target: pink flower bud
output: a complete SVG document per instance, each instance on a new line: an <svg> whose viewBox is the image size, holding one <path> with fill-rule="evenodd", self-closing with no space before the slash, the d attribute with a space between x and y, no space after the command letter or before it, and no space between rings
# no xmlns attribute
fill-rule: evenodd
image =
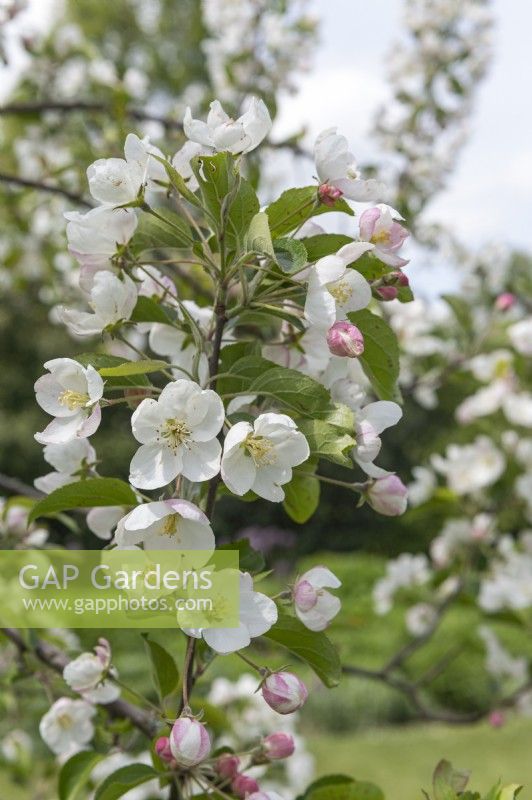
<svg viewBox="0 0 532 800"><path fill-rule="evenodd" d="M271 760L283 759L289 757L294 753L295 747L294 739L290 734L281 732L271 734L264 739L262 744L265 755Z"/></svg>
<svg viewBox="0 0 532 800"><path fill-rule="evenodd" d="M314 607L318 600L318 590L307 580L298 580L294 587L293 596L295 604L300 610L304 612L308 611Z"/></svg>
<svg viewBox="0 0 532 800"><path fill-rule="evenodd" d="M377 512L386 516L397 516L403 514L406 510L407 504L408 490L399 478L396 475L392 474L376 480L368 489L366 495L367 500L371 507Z"/></svg>
<svg viewBox="0 0 532 800"><path fill-rule="evenodd" d="M170 740L167 736L162 736L157 739L155 746L155 752L160 759L164 761L169 763L175 761L171 751L170 746Z"/></svg>
<svg viewBox="0 0 532 800"><path fill-rule="evenodd" d="M517 301L516 297L513 293L506 292L498 296L495 302L495 306L497 310L502 311L506 311L513 307Z"/></svg>
<svg viewBox="0 0 532 800"><path fill-rule="evenodd" d="M364 351L364 339L360 330L353 324L347 321L340 321L333 324L327 333L327 344L331 353L336 356L354 358L360 356Z"/></svg>
<svg viewBox="0 0 532 800"><path fill-rule="evenodd" d="M337 200L342 196L343 192L330 184L325 183L320 185L318 189L318 195L321 202L326 205L330 207L334 205Z"/></svg>
<svg viewBox="0 0 532 800"><path fill-rule="evenodd" d="M234 778L231 784L232 792L238 797L243 799L252 794L259 792L259 785L255 779L245 774L239 773Z"/></svg>
<svg viewBox="0 0 532 800"><path fill-rule="evenodd" d="M490 713L489 718L489 724L494 728L498 728L502 727L505 723L505 717L503 713L499 710L495 710Z"/></svg>
<svg viewBox="0 0 532 800"><path fill-rule="evenodd" d="M283 671L274 673L267 677L262 686L262 695L267 704L274 710L281 714L290 714L302 707L306 701L308 696L308 692L304 683L296 676L289 672Z"/></svg>
<svg viewBox="0 0 532 800"><path fill-rule="evenodd" d="M377 295L384 301L390 301L396 299L398 295L398 290L395 286L391 286L382 286L377 288L376 291Z"/></svg>
<svg viewBox="0 0 532 800"><path fill-rule="evenodd" d="M183 716L176 720L172 728L170 735L170 744L171 752L178 765L184 767L191 767L201 762L209 755L211 748L211 743L209 735L205 726L195 719L191 717Z"/></svg>
<svg viewBox="0 0 532 800"><path fill-rule="evenodd" d="M216 762L215 769L219 776L225 779L233 779L238 774L238 770L240 763L239 757L230 753L223 753L218 758Z"/></svg>
<svg viewBox="0 0 532 800"><path fill-rule="evenodd" d="M387 277L389 282L393 282L400 286L404 287L409 286L409 281L408 277L405 273L400 270L395 271L390 273Z"/></svg>

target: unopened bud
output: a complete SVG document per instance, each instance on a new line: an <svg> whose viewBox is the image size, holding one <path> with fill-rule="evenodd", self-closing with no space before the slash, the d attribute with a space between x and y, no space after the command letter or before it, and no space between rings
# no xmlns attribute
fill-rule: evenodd
<svg viewBox="0 0 532 800"><path fill-rule="evenodd" d="M262 686L262 695L267 704L274 710L281 714L290 714L302 707L306 701L308 696L308 692L304 683L295 675L289 672L283 671L269 675L264 682Z"/></svg>
<svg viewBox="0 0 532 800"><path fill-rule="evenodd" d="M170 740L167 736L162 736L157 739L154 749L157 755L160 759L168 763L174 762L174 758L170 746Z"/></svg>
<svg viewBox="0 0 532 800"><path fill-rule="evenodd" d="M238 769L240 765L240 760L238 756L230 753L223 753L218 758L216 762L215 769L219 776L225 779L233 779L238 773Z"/></svg>
<svg viewBox="0 0 532 800"><path fill-rule="evenodd" d="M342 196L343 192L330 184L325 183L320 185L318 189L318 194L320 201L324 204L328 206L334 206L337 200Z"/></svg>
<svg viewBox="0 0 532 800"><path fill-rule="evenodd" d="M347 321L340 321L333 324L327 333L327 344L331 353L336 356L354 358L360 356L364 351L364 338L360 330L353 324Z"/></svg>
<svg viewBox="0 0 532 800"><path fill-rule="evenodd" d="M402 514L406 511L408 494L408 490L397 475L391 474L377 480L367 489L366 498L370 506L379 513L386 516L397 516Z"/></svg>
<svg viewBox="0 0 532 800"><path fill-rule="evenodd" d="M398 295L398 290L396 286L387 285L379 287L375 290L380 299L386 301L390 301L396 299Z"/></svg>
<svg viewBox="0 0 532 800"><path fill-rule="evenodd" d="M183 716L176 720L172 728L170 735L170 744L171 752L178 765L184 767L190 767L200 763L209 755L211 748L211 743L209 735L205 726L197 720L191 717Z"/></svg>
<svg viewBox="0 0 532 800"><path fill-rule="evenodd" d="M499 728L503 726L505 722L505 718L503 713L499 710L495 710L490 713L489 718L489 724L494 728Z"/></svg>
<svg viewBox="0 0 532 800"><path fill-rule="evenodd" d="M517 301L516 295L506 292L497 297L495 304L496 309L500 311L506 311L513 307Z"/></svg>
<svg viewBox="0 0 532 800"><path fill-rule="evenodd" d="M239 773L233 778L231 785L231 789L236 796L243 799L247 797L248 795L259 792L259 785L255 779L245 774Z"/></svg>
<svg viewBox="0 0 532 800"><path fill-rule="evenodd" d="M282 732L277 732L265 737L262 744L265 755L271 760L275 760L287 758L291 756L294 753L295 747L294 739L290 734Z"/></svg>
<svg viewBox="0 0 532 800"><path fill-rule="evenodd" d="M400 286L404 287L409 286L409 280L407 275L401 270L396 270L388 274L387 278L387 282Z"/></svg>

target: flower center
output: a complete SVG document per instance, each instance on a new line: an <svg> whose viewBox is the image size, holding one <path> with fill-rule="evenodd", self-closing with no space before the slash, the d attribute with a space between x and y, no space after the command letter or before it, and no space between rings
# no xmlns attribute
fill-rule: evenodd
<svg viewBox="0 0 532 800"><path fill-rule="evenodd" d="M390 242L390 232L385 230L381 230L373 235L371 239L371 242L376 245L381 244L388 245Z"/></svg>
<svg viewBox="0 0 532 800"><path fill-rule="evenodd" d="M339 305L345 305L351 297L353 291L347 280L341 280L327 286L329 292Z"/></svg>
<svg viewBox="0 0 532 800"><path fill-rule="evenodd" d="M58 726L64 730L69 730L73 724L73 720L71 716L65 713L61 714L57 717Z"/></svg>
<svg viewBox="0 0 532 800"><path fill-rule="evenodd" d="M178 533L178 529L179 523L180 518L178 514L172 514L167 516L164 522L163 527L163 534L173 538Z"/></svg>
<svg viewBox="0 0 532 800"><path fill-rule="evenodd" d="M71 411L81 408L87 405L90 399L88 394L78 392L68 389L61 392L58 399L60 404L67 407Z"/></svg>
<svg viewBox="0 0 532 800"><path fill-rule="evenodd" d="M181 446L185 444L190 437L191 431L184 421L172 418L166 420L164 425L160 431L160 436L165 439L168 445L175 451Z"/></svg>
<svg viewBox="0 0 532 800"><path fill-rule="evenodd" d="M269 466L275 464L277 459L272 441L266 437L249 434L245 441L244 446L252 458L256 466Z"/></svg>

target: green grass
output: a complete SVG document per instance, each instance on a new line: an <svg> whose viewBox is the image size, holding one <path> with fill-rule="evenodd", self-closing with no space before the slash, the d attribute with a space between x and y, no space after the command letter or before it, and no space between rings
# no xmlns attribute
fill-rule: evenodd
<svg viewBox="0 0 532 800"><path fill-rule="evenodd" d="M383 789L387 800L422 800L421 788L430 789L432 771L440 758L447 758L458 768L471 770L471 789L485 792L501 778L504 783L520 783L525 786L519 800L532 798L532 719L519 718L511 721L500 729L493 729L486 723L460 728L435 725L424 725L377 729L357 734L337 736L307 732L308 747L316 758L316 776L339 772L376 783Z"/></svg>

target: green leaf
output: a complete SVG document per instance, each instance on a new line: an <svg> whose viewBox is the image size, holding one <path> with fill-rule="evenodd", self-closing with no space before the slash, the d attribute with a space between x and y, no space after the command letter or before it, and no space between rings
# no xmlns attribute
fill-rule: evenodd
<svg viewBox="0 0 532 800"><path fill-rule="evenodd" d="M455 770L449 761L442 759L437 765L433 774L433 784L434 800L455 800L456 797L465 790L469 779L469 772Z"/></svg>
<svg viewBox="0 0 532 800"><path fill-rule="evenodd" d="M91 773L96 764L104 758L102 754L91 751L83 751L72 756L69 760L65 762L60 771L58 783L58 794L59 800L78 800L81 796L81 791L85 789Z"/></svg>
<svg viewBox="0 0 532 800"><path fill-rule="evenodd" d="M267 370L277 366L272 362L263 358L259 355L246 355L229 363L229 358L225 351L230 351L231 357L236 351L236 347L239 347L241 343L234 345L230 345L222 350L220 373L224 375L218 380L217 387L218 394L225 395L241 392L247 392L254 379L262 374Z"/></svg>
<svg viewBox="0 0 532 800"><path fill-rule="evenodd" d="M246 236L246 250L269 255L274 258L274 251L271 234L269 226L268 215L264 212L258 212L251 220Z"/></svg>
<svg viewBox="0 0 532 800"><path fill-rule="evenodd" d="M346 202L342 199L337 200L331 207L319 202L317 191L317 185L290 189L285 192L267 208L268 216L272 235L278 237L290 232L299 227L307 220L315 216L334 211L346 213L353 216L354 212Z"/></svg>
<svg viewBox="0 0 532 800"><path fill-rule="evenodd" d="M497 800L514 800L521 791L523 786L519 784L510 784L503 787L502 788L497 796Z"/></svg>
<svg viewBox="0 0 532 800"><path fill-rule="evenodd" d="M298 428L307 439L312 457L323 458L336 464L347 467L352 468L353 464L347 453L356 445L355 438L337 426L325 421L313 419L306 419L298 421Z"/></svg>
<svg viewBox="0 0 532 800"><path fill-rule="evenodd" d="M174 249L189 248L194 241L191 229L185 221L176 213L168 209L157 208L158 217L148 212L142 214L136 231L129 245L132 252L137 253L162 249Z"/></svg>
<svg viewBox="0 0 532 800"><path fill-rule="evenodd" d="M152 298L142 295L138 297L137 303L130 318L134 322L158 322L166 324L171 324L172 320L168 315L163 305Z"/></svg>
<svg viewBox="0 0 532 800"><path fill-rule="evenodd" d="M339 234L326 233L300 239L306 249L309 262L315 261L328 255L336 253L340 248L349 243L353 242L353 238L345 235Z"/></svg>
<svg viewBox="0 0 532 800"><path fill-rule="evenodd" d="M124 358L105 354L93 353L83 353L85 354L76 355L75 359L85 367L89 365L98 370L120 366L124 363ZM144 375L131 376L109 377L104 380L107 387L126 387L150 386L149 379Z"/></svg>
<svg viewBox="0 0 532 800"><path fill-rule="evenodd" d="M29 523L33 522L38 517L72 509L100 506L131 506L137 503L136 495L128 484L116 478L88 478L56 489L37 503L32 510L28 519Z"/></svg>
<svg viewBox="0 0 532 800"><path fill-rule="evenodd" d="M129 790L148 781L158 777L158 773L151 767L144 764L139 763L129 765L119 769L107 777L96 790L93 800L115 800L121 797Z"/></svg>
<svg viewBox="0 0 532 800"><path fill-rule="evenodd" d="M179 673L173 657L168 652L164 647L157 642L149 639L147 634L142 634L150 658L154 683L161 702L166 697L175 691L179 683Z"/></svg>
<svg viewBox="0 0 532 800"><path fill-rule="evenodd" d="M304 796L305 800L384 800L384 795L382 791L379 787L372 783L345 778L344 776L326 776L307 789Z"/></svg>
<svg viewBox="0 0 532 800"><path fill-rule="evenodd" d="M376 281L393 272L397 272L397 268L392 267L383 263L372 253L366 253L354 263L354 268L364 276L370 282ZM410 287L397 285L396 287L398 291L397 299L401 302L410 302L415 298Z"/></svg>
<svg viewBox="0 0 532 800"><path fill-rule="evenodd" d="M258 314L264 317L276 317L288 322L294 327L302 332L305 330L305 325L301 317L288 311L284 307L280 307L267 304L258 304L252 303L251 306L254 317ZM241 315L240 319L245 319L244 315Z"/></svg>
<svg viewBox="0 0 532 800"><path fill-rule="evenodd" d="M149 373L168 369L168 363L164 361L147 359L149 360L144 360L124 362L114 367L108 367L100 368L99 372L102 377L114 377L129 376Z"/></svg>
<svg viewBox="0 0 532 800"><path fill-rule="evenodd" d="M252 573L258 573L265 569L265 561L263 555L252 547L247 539L242 539L219 546L217 550L237 550L239 554L239 567L241 571Z"/></svg>
<svg viewBox="0 0 532 800"><path fill-rule="evenodd" d="M290 273L296 272L303 268L307 262L307 252L302 242L295 239L283 238L279 238L274 241L274 249L276 262L284 273Z"/></svg>
<svg viewBox="0 0 532 800"><path fill-rule="evenodd" d="M249 386L250 394L264 394L275 398L291 410L306 415L314 416L318 414L327 412L331 406L330 394L320 383L298 371L274 365L254 379Z"/></svg>
<svg viewBox="0 0 532 800"><path fill-rule="evenodd" d="M299 474L296 469L293 474L292 480L283 487L285 492L285 498L283 505L285 511L291 519L300 524L305 523L314 513L318 507L320 495L320 483L315 477Z"/></svg>
<svg viewBox="0 0 532 800"><path fill-rule="evenodd" d="M364 338L364 352L359 358L362 367L378 397L385 400L397 400L396 384L399 374L399 349L396 335L387 322L368 310L348 313L348 318L362 331Z"/></svg>
<svg viewBox="0 0 532 800"><path fill-rule="evenodd" d="M341 677L341 666L338 654L334 646L324 633L310 631L297 619L280 612L277 623L266 633L265 637L283 646L310 666L323 683L330 688L338 685Z"/></svg>
<svg viewBox="0 0 532 800"><path fill-rule="evenodd" d="M163 159L156 157L163 164L167 173L170 182L176 191L192 204L197 207L201 207L201 204L197 196L188 188L184 179L177 171L170 162L165 159Z"/></svg>

